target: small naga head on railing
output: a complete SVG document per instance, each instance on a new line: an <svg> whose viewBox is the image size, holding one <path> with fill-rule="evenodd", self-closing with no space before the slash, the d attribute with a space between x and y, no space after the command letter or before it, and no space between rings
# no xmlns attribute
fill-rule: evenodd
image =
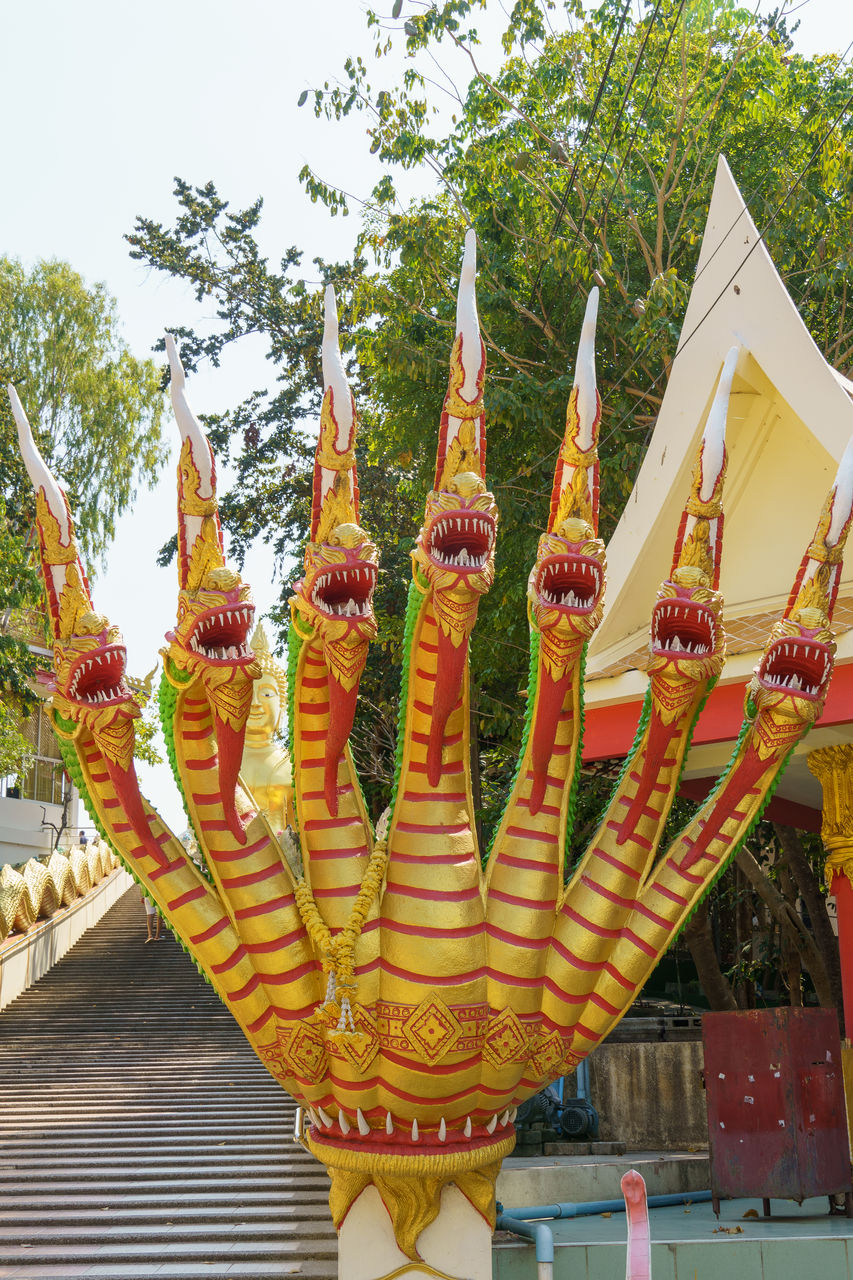
<svg viewBox="0 0 853 1280"><path fill-rule="evenodd" d="M243 825L234 801L254 681L260 672L249 642L255 612L250 589L226 563L217 503L215 464L211 448L186 396L186 380L175 339L167 333L166 346L169 361L171 398L182 441L178 467L178 559L179 589L176 627L165 634L169 645L163 652L165 678L178 690L199 682L212 708L226 820L237 839L243 840Z"/></svg>
<svg viewBox="0 0 853 1280"><path fill-rule="evenodd" d="M332 286L326 286L322 359L325 391L315 461L310 540L305 553L304 577L296 584L290 606L294 625L303 639L315 634L321 641L329 673L330 726L325 745L324 789L331 812L337 814L337 768L352 728L360 679L366 662L369 643L378 632L372 603L378 574L378 550L359 524L359 498L355 450L357 419L355 403L347 381L340 352L336 300Z"/></svg>

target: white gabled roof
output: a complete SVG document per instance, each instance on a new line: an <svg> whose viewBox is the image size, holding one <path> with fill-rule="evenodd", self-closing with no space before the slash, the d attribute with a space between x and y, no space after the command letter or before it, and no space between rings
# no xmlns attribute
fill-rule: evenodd
<svg viewBox="0 0 853 1280"><path fill-rule="evenodd" d="M637 668L637 654L647 646L650 611L658 586L670 569L672 550L696 452L726 353L733 344L741 346L726 427L729 464L725 493L725 525L721 583L732 655L761 649L771 615L781 611L853 427L850 384L828 365L808 332L762 242L726 162L720 157L702 248L677 353L645 460L609 548L605 618L590 647L587 669L587 699L589 703L615 701L616 683L606 677ZM841 632L853 626L853 553L840 588L835 630ZM729 662L723 680L744 663Z"/></svg>

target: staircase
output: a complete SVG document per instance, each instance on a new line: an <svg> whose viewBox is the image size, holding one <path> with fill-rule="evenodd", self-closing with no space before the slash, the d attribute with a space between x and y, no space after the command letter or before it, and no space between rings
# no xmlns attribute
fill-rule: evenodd
<svg viewBox="0 0 853 1280"><path fill-rule="evenodd" d="M145 943L145 911L134 888L37 984L0 1013L0 1277L124 1280L304 1276L324 1280L336 1276L337 1242L327 1206L328 1179L322 1166L292 1140L295 1105L263 1068L218 999L167 930L158 942Z"/></svg>

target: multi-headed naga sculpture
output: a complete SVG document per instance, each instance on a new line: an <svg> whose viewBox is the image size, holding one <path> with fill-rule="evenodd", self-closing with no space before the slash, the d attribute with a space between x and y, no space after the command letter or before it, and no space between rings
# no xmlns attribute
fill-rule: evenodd
<svg viewBox="0 0 853 1280"><path fill-rule="evenodd" d="M634 745L598 830L576 867L564 865L580 764L584 650L604 611L605 549L597 535L599 418L594 356L597 289L590 294L549 511L528 584L532 671L521 757L505 812L485 861L477 847L470 781L467 674L469 640L481 599L492 583L499 514L486 482L485 357L476 312L474 236L469 233L463 262L449 384L441 419L434 484L412 555L396 771L387 836L374 839L348 745L361 672L376 625L372 606L379 556L360 520L355 454L356 414L340 358L334 297L328 290L323 356L325 385L304 576L293 594L289 658L291 751L303 876L297 880L263 816L241 818L233 801L257 664L247 642L254 616L248 588L224 562L212 453L187 401L178 352L169 340L172 400L183 440L179 466L177 619L163 654L162 715L175 773L206 864L205 875L139 793L133 762L135 705L124 683L125 653L118 632L91 602L67 502L34 447L21 406L11 392L24 456L35 488L46 598L56 645L52 718L68 764L96 822L216 988L266 1067L308 1110L307 1145L330 1168L332 1213L338 1227L371 1183L383 1198L402 1254L416 1260L418 1235L438 1213L443 1188L452 1183L488 1221L494 1213L494 1178L511 1148L516 1105L587 1056L623 1016L666 948L761 812L792 747L820 715L833 665L832 613L853 500L853 463L849 451L746 694L745 717L734 755L717 788L666 850L658 851L696 717L723 664L725 643L719 580L723 530L724 426L737 351L724 364L675 543L672 567L652 607L648 695Z"/></svg>

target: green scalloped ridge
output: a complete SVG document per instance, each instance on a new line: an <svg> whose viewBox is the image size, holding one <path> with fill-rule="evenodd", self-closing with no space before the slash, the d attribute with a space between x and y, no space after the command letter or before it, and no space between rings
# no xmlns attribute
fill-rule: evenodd
<svg viewBox="0 0 853 1280"><path fill-rule="evenodd" d="M540 647L540 633L531 628L530 635L528 684L523 726L519 750L515 768L509 787L506 800L499 820L483 860L485 865L490 858L508 806L519 777L531 730L538 686L538 662Z"/></svg>
<svg viewBox="0 0 853 1280"><path fill-rule="evenodd" d="M170 767L181 798L187 823L194 836L202 861L199 868L210 885L215 883L211 872L204 859L203 845L189 811L178 767L174 739L174 723L178 693L167 677L163 670L158 691L158 708L160 721L164 736ZM167 656L163 662L168 662L175 678L180 680L182 675ZM192 678L190 673L186 673L186 684Z"/></svg>
<svg viewBox="0 0 853 1280"><path fill-rule="evenodd" d="M287 710L288 714L287 735L287 747L292 759L294 746L295 704L295 696L296 674L302 646L305 642L299 635L292 621L288 631L287 644Z"/></svg>
<svg viewBox="0 0 853 1280"><path fill-rule="evenodd" d="M667 949L675 942L698 907L737 854L762 818L765 811L776 791L795 748L811 730L812 725L808 725L801 737L796 740L782 761L772 782L758 808L754 817L737 842L735 842L681 924L671 939ZM747 716L742 725L733 751L725 770L721 774L715 786L706 798L702 807L710 802L718 793L725 782L727 773L753 723L754 715L754 704L750 701L747 705Z"/></svg>
<svg viewBox="0 0 853 1280"><path fill-rule="evenodd" d="M588 643L587 641L582 648L580 660L580 676L579 721L578 736L574 774L572 778L567 811L564 852L568 849L569 841L574 830L575 820L582 769L582 757L585 723L585 703L584 699L585 685L585 677Z"/></svg>
<svg viewBox="0 0 853 1280"><path fill-rule="evenodd" d="M523 729L516 767L510 784L507 803L504 807L500 821L490 844L486 861L490 857L511 796L517 783L530 735L538 686L539 666L538 662L541 644L540 632L531 628L528 687ZM564 851L567 847L574 827L582 769L582 753L585 722L584 691L588 641L582 645L580 661L579 733L574 772L571 782L567 809Z"/></svg>
<svg viewBox="0 0 853 1280"><path fill-rule="evenodd" d="M405 747L405 732L409 686L409 672L412 649L414 629L422 606L426 598L414 581L409 583L402 650L402 670L395 756L395 767L390 800L392 815L395 807Z"/></svg>
<svg viewBox="0 0 853 1280"><path fill-rule="evenodd" d="M109 846L123 867L139 887L144 896L156 906L155 902L132 866L123 854L109 838L99 817L88 788L85 783L82 767L73 745L60 736L56 735L64 765L72 779L85 806L90 819L100 835ZM225 1000L215 987L207 973L176 931L169 926L168 920L163 919L168 928L200 974L224 1004ZM56 720L66 732L72 732L75 727L74 721L66 721L54 708L53 713Z"/></svg>
<svg viewBox="0 0 853 1280"><path fill-rule="evenodd" d="M613 788L601 813L601 820L610 807L622 783L647 726L651 714L652 696L652 688L650 679L646 692L634 740L621 768ZM685 765L699 717L719 678L718 676L712 678L705 693L698 704L688 730L686 745L681 764L673 790L673 794L677 791Z"/></svg>

